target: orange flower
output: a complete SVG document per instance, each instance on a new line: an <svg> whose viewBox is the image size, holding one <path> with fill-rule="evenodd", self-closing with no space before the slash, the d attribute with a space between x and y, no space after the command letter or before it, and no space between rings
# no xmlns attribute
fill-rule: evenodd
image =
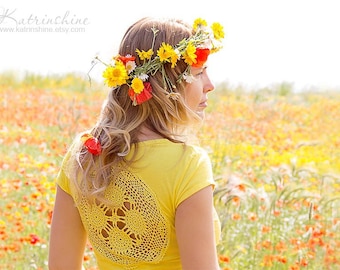
<svg viewBox="0 0 340 270"><path fill-rule="evenodd" d="M272 227L267 226L263 225L265 226L262 226L262 233L266 233L270 232L271 228Z"/></svg>
<svg viewBox="0 0 340 270"><path fill-rule="evenodd" d="M281 263L286 264L287 262L287 258L284 256L278 255L277 257L277 261Z"/></svg>
<svg viewBox="0 0 340 270"><path fill-rule="evenodd" d="M236 196L235 195L232 199L233 203L237 205L239 205L240 201L240 197Z"/></svg>
<svg viewBox="0 0 340 270"><path fill-rule="evenodd" d="M287 250L287 248L286 244L282 241L278 242L275 246L275 250L277 250L279 252L285 252L283 251Z"/></svg>
<svg viewBox="0 0 340 270"><path fill-rule="evenodd" d="M323 217L319 214L314 214L313 218L316 220L321 220L322 218Z"/></svg>
<svg viewBox="0 0 340 270"><path fill-rule="evenodd" d="M306 258L301 258L300 262L299 260L299 265L303 266L304 267L308 266L308 262Z"/></svg>
<svg viewBox="0 0 340 270"><path fill-rule="evenodd" d="M292 270L300 270L300 267L297 265L296 264L289 266L289 268L287 269Z"/></svg>
<svg viewBox="0 0 340 270"><path fill-rule="evenodd" d="M236 187L241 191L245 192L246 190L246 186L243 184L241 184Z"/></svg>
<svg viewBox="0 0 340 270"><path fill-rule="evenodd" d="M225 263L229 263L230 262L230 258L228 256L220 255L219 258L220 261Z"/></svg>
<svg viewBox="0 0 340 270"><path fill-rule="evenodd" d="M278 210L274 210L273 213L273 215L277 217L280 216L281 212Z"/></svg>
<svg viewBox="0 0 340 270"><path fill-rule="evenodd" d="M84 263L85 262L90 260L90 256L88 255L84 255L83 258Z"/></svg>
<svg viewBox="0 0 340 270"><path fill-rule="evenodd" d="M258 220L257 219L257 215L254 213L249 213L248 216L249 220L254 221Z"/></svg>
<svg viewBox="0 0 340 270"><path fill-rule="evenodd" d="M241 219L241 215L237 213L234 213L232 216L232 220L240 220Z"/></svg>
<svg viewBox="0 0 340 270"><path fill-rule="evenodd" d="M272 245L270 240L266 240L262 242L262 247L265 249L272 249Z"/></svg>
<svg viewBox="0 0 340 270"><path fill-rule="evenodd" d="M275 257L272 255L265 255L261 264L262 265L266 267L270 267L274 264L273 263Z"/></svg>

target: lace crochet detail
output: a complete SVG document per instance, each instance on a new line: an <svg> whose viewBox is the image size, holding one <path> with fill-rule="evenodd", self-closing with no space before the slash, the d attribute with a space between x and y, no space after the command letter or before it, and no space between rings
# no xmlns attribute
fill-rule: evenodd
<svg viewBox="0 0 340 270"><path fill-rule="evenodd" d="M88 231L89 239L92 245L100 254L116 263L121 264L127 269L133 269L138 267L138 264L145 262L152 263L158 263L163 257L166 251L168 244L170 230L158 204L155 196L145 183L128 171L121 171L113 180L106 192L105 196L112 204L112 208L102 203L90 205L83 197L79 203L79 208L84 224Z"/></svg>

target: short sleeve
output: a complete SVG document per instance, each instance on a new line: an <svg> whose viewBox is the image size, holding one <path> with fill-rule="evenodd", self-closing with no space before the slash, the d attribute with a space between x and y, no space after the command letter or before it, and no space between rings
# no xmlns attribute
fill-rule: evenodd
<svg viewBox="0 0 340 270"><path fill-rule="evenodd" d="M70 152L68 152L65 156L62 163L61 169L60 169L56 178L56 182L60 188L62 188L66 193L71 194L70 184L70 180L66 174L65 172L66 170L67 163L69 159L70 155Z"/></svg>
<svg viewBox="0 0 340 270"><path fill-rule="evenodd" d="M216 183L214 182L212 168L210 159L207 153L203 149L199 148L193 148L190 154L185 157L183 166L184 166L183 174L181 175L179 180L174 190L175 194L175 207L178 207L179 204L192 195L202 189L210 185L214 188Z"/></svg>

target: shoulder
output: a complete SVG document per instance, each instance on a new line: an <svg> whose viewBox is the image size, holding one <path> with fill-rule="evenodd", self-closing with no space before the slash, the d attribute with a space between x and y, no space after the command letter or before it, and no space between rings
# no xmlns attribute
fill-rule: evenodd
<svg viewBox="0 0 340 270"><path fill-rule="evenodd" d="M167 151L171 152L171 148L175 149L173 151L177 153L181 157L188 161L201 162L210 162L210 159L207 150L200 146L195 144L188 144L170 143L169 150Z"/></svg>
<svg viewBox="0 0 340 270"><path fill-rule="evenodd" d="M192 159L192 158L204 161L210 161L210 159L207 150L201 147L202 146L194 145L190 145L190 144L184 146L184 152L186 156Z"/></svg>

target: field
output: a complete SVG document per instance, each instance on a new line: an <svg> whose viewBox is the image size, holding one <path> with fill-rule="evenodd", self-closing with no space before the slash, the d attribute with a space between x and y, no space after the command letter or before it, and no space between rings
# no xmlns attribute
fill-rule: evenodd
<svg viewBox="0 0 340 270"><path fill-rule="evenodd" d="M217 186L215 194L216 207L222 223L222 238L218 247L221 266L224 270L253 269L281 269L296 270L300 269L327 270L340 269L340 92L314 92L293 93L286 84L270 88L246 91L241 88L229 89L227 85L221 85L211 94L210 105L200 138L202 146L208 150L212 160ZM0 74L0 270L47 269L48 241L55 191L54 181L67 147L76 133L94 125L106 92L104 88L95 84L90 86L87 80L72 74L68 75L45 77L29 74L21 80L10 74ZM83 261L86 269L95 269L95 262L89 244Z"/></svg>

